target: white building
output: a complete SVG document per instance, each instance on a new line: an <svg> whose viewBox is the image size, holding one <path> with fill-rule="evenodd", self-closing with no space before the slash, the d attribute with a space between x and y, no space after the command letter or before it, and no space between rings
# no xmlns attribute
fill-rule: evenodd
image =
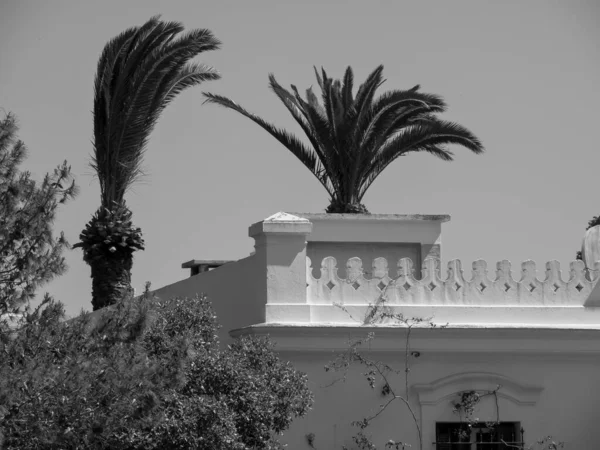
<svg viewBox="0 0 600 450"><path fill-rule="evenodd" d="M376 333L362 354L400 370L389 378L392 392L404 397L407 327L395 321L370 321L374 305L385 306L390 313L401 313L407 318L430 318L437 328L423 323L410 330L408 400L422 432L423 449L505 449L504 444L482 446L475 444L452 445L440 442L459 439L455 432L465 418L452 411L462 392L475 391L484 395L474 406L471 442L486 440L532 443L548 434L567 443L567 449L585 450L600 449L595 427L600 421L600 300L600 261L588 267L581 261L572 262L564 279L557 261L548 262L541 280L532 260L513 268L507 260L490 267L482 260L472 263L472 273L464 273L459 260L450 261L444 274L440 267L442 225L450 216L299 214L278 213L249 227L249 234L255 241L255 253L238 261L191 261L182 265L192 271L191 277L155 291L161 299L205 293L211 300L223 326L221 339L225 342L240 335L270 335L282 356L308 375L315 398L314 409L305 417L296 421L282 439L292 449L341 449L343 444L354 449L351 437L359 430L350 423L373 415L393 397L383 394L384 384L378 377L372 390L362 374L367 368L354 363L344 382L333 383L344 373L327 371L323 367L348 348L348 340ZM408 407L398 398L364 430L380 448L391 439L407 442L419 449L418 433ZM499 420L495 436L484 423Z"/></svg>

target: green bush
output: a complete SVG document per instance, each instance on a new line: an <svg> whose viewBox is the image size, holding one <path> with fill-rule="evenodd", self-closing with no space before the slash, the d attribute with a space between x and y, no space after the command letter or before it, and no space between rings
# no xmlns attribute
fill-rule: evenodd
<svg viewBox="0 0 600 450"><path fill-rule="evenodd" d="M18 334L0 342L0 449L55 449L76 448L109 449L279 449L276 435L286 429L294 418L306 414L312 403L312 396L307 387L306 376L278 358L267 338L242 337L226 349L220 348L216 333L218 326L215 314L206 298L176 298L164 303L145 296L121 303L93 315L85 315L63 323L64 311L61 304L47 298L44 306L29 314Z"/></svg>

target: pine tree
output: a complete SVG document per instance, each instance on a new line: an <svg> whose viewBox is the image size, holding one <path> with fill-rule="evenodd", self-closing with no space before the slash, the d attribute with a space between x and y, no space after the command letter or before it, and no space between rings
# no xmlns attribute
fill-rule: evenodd
<svg viewBox="0 0 600 450"><path fill-rule="evenodd" d="M20 307L32 299L37 288L65 272L66 268L65 260L61 253L69 246L63 234L54 238L52 227L58 206L77 196L78 189L71 175L70 166L65 162L57 167L52 173L46 175L41 183L36 182L28 171L20 171L19 167L27 157L27 149L23 142L17 139L18 125L15 116L9 112L0 122L0 316L7 313L17 313Z"/></svg>

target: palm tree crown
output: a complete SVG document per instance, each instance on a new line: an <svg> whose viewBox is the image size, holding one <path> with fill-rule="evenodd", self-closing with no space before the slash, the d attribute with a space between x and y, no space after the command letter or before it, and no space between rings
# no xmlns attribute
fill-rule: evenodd
<svg viewBox="0 0 600 450"><path fill-rule="evenodd" d="M199 53L220 48L220 43L208 29L198 29L179 35L185 29L181 23L160 21L157 15L141 26L128 29L108 42L99 59L94 86L94 149L91 165L98 177L101 196L101 206L80 235L80 242L73 247L82 247L85 261L91 266L93 282L93 304L95 309L114 303L130 290L130 274L133 252L144 248L141 230L133 226L130 211L125 204L124 194L142 174L141 165L150 135L161 113L174 98L185 89L221 77L212 67L190 62Z"/></svg>
<svg viewBox="0 0 600 450"><path fill-rule="evenodd" d="M461 125L439 119L436 114L446 111L446 104L440 96L420 92L418 85L408 90L394 90L386 92L375 99L375 92L384 82L382 76L383 66L379 65L353 95L353 70L348 66L342 81L329 78L323 68L320 75L315 67L316 78L322 93L322 104L310 88L306 90L306 99L302 98L294 84L291 92L279 85L273 74L269 75L270 87L287 108L308 138L310 145L305 144L293 135L265 121L226 97L205 92L206 101L230 108L251 119L267 131L295 155L316 177L330 195L331 201L327 211L333 213L368 212L361 202L367 190L383 170L398 157L413 152L426 151L446 161L453 160L453 153L447 149L447 144L459 144L478 154L484 150L478 138Z"/></svg>
<svg viewBox="0 0 600 450"><path fill-rule="evenodd" d="M196 29L177 37L184 29L182 24L177 22L162 22L157 15L141 26L128 29L107 43L99 60L94 86L94 152L91 166L96 171L100 184L102 205L110 209L114 203L122 203L125 193L142 173L141 164L150 134L163 110L183 90L209 80L216 80L221 77L213 67L188 62L202 52L218 49L221 43L207 29Z"/></svg>

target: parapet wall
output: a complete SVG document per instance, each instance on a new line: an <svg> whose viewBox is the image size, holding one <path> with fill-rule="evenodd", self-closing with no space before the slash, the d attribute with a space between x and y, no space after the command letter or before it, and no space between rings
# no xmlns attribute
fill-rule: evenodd
<svg viewBox="0 0 600 450"><path fill-rule="evenodd" d="M584 306L600 276L600 261L596 262L594 269L587 269L582 261L570 262L569 275L566 281L562 278L559 261L554 260L546 263L544 280L538 279L535 261L529 260L522 263L518 281L513 278L510 262L506 259L497 263L495 271L490 270L485 260L478 260L472 263L472 273L470 278L465 278L460 259L448 262L446 276L442 278L439 259L429 257L423 262L421 277L417 279L412 261L404 257L391 267L385 258L374 259L370 272L364 268L360 258L351 258L345 263L347 278L339 278L337 262L333 257L324 258L321 263L321 278L312 277L312 263L307 256L307 303L315 305L331 304L354 305L372 304L383 295L388 305L402 305L511 306Z"/></svg>

